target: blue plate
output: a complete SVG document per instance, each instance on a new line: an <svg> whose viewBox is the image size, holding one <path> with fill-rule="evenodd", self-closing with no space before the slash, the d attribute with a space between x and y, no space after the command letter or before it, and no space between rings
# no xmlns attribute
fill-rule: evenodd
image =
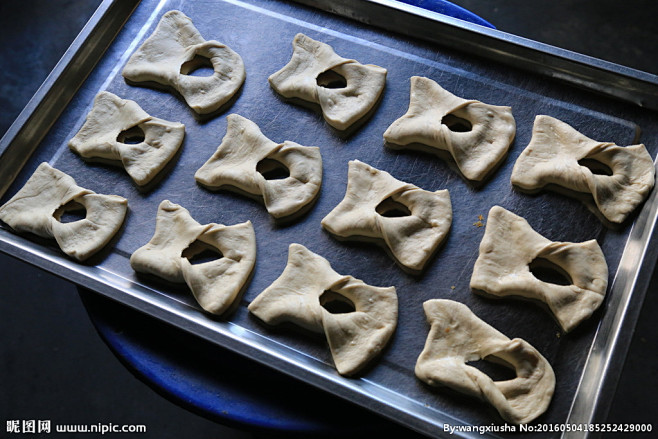
<svg viewBox="0 0 658 439"><path fill-rule="evenodd" d="M463 20L468 22L495 29L495 26L478 16L467 10L450 2L443 0L397 0L401 2L455 18Z"/></svg>

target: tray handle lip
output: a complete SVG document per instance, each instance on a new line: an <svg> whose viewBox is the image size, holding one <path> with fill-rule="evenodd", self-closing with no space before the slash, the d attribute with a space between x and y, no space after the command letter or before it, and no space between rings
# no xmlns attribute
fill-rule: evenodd
<svg viewBox="0 0 658 439"><path fill-rule="evenodd" d="M4 195L29 158L37 148L44 135L27 134L24 128L35 118L40 118L47 129L29 131L45 133L55 121L83 83L87 75L92 69L88 67L90 63L92 67L97 63L141 0L103 0L61 58L0 140L0 173L3 177L0 183L0 198ZM19 145L29 150L28 154L16 154L12 157L11 150ZM94 38L102 42L98 47L90 48L87 43ZM59 84L69 84L57 93L55 87Z"/></svg>
<svg viewBox="0 0 658 439"><path fill-rule="evenodd" d="M623 253L622 259L607 300L606 313L600 321L569 412L567 424L590 424L600 422L605 422L615 393L624 362L628 352L636 323L642 307L647 291L658 260L658 234L655 229L658 222L658 190L654 188L633 225ZM581 432L572 432L564 431L561 438L580 437Z"/></svg>
<svg viewBox="0 0 658 439"><path fill-rule="evenodd" d="M658 110L658 75L650 73L508 33L448 16L395 0L293 0L298 3L418 39L448 47L528 71L535 72L566 83L651 110Z"/></svg>

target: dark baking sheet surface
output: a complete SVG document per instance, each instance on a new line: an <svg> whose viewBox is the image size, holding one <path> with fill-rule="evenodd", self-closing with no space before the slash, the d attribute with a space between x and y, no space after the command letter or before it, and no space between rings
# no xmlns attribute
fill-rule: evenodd
<svg viewBox="0 0 658 439"><path fill-rule="evenodd" d="M73 176L78 184L95 192L122 195L129 200L129 216L113 245L91 260L94 279L124 290L139 289L144 309L166 302L191 324L187 329L194 332L201 326L236 336L231 347L267 364L282 357L285 371L356 402L391 415L400 412L398 420L423 432L441 434L430 426L443 423L485 425L502 422L493 408L456 393L428 388L413 376L415 362L423 347L428 330L421 303L432 298L447 298L466 303L478 316L511 338L524 337L554 365L557 381L554 400L539 422L565 423L599 322L606 312L606 304L572 333L561 336L558 325L543 308L523 301L488 299L472 294L468 285L484 229L475 224L494 204L502 206L526 218L533 228L551 240L578 242L597 238L609 264L612 285L631 229L629 222L618 230L607 230L583 203L549 191L531 196L514 191L509 181L513 163L530 140L534 115L547 114L565 121L591 138L626 145L642 141L655 158L658 126L653 113L576 90L536 76L362 26L294 4L269 1L154 1L144 0L3 199L3 203L19 189L42 160ZM286 263L289 243L298 242L329 260L336 272L352 275L372 285L397 287L399 306L398 329L381 358L358 379L343 378L334 373L328 348L322 338L283 329L268 328L248 313L246 305L280 275ZM225 322L204 315L188 290L133 273L128 256L152 237L157 206L164 198L186 207L198 222L232 224L251 220L256 230L258 257L253 277L237 311ZM321 229L320 221L345 196L347 163L355 158L427 190L449 189L453 208L453 225L445 245L419 277L405 274L379 246L340 242ZM427 76L459 96L512 107L517 126L517 135L502 166L479 188L459 177L452 165L429 154L393 151L385 147L381 136L388 126L408 110L410 76ZM322 149L324 180L318 201L309 213L290 225L276 226L261 204L228 191L210 192L197 185L192 175L215 151L226 131L226 114L237 113L257 123L265 135L278 143L287 140ZM232 107L211 119L199 119L180 97L165 91L128 85L119 74L129 55L151 34L163 12L177 8L189 16L204 37L224 42L243 57L248 76ZM340 56L388 68L387 86L375 113L354 133L335 132L314 110L284 102L269 86L267 78L290 60L292 39L298 31L331 45ZM68 149L67 142L80 128L97 92L103 89L135 101L150 115L186 124L186 138L173 168L150 192L139 191L122 168L87 163ZM51 242L36 240L50 252L54 261L61 259ZM212 340L214 336L204 329L203 336ZM223 345L224 335L213 340Z"/></svg>

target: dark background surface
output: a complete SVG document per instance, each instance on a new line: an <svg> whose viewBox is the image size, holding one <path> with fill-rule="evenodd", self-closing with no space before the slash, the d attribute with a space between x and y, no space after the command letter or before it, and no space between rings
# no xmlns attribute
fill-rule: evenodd
<svg viewBox="0 0 658 439"><path fill-rule="evenodd" d="M220 425L170 403L133 376L117 359L98 336L73 285L4 255L0 254L0 415L0 436L4 435L4 421L15 419L50 419L55 423L83 424L87 423L146 424L149 432L138 437L169 438L191 437L220 438L255 437L255 433L242 431ZM577 0L557 2L545 0L530 2L515 0L496 2L485 0L461 0L455 2L478 14L501 30L658 74L658 27L654 25L658 8L653 1L630 1L620 7L618 2ZM77 0L0 2L0 133L4 133L62 55L94 10L98 2ZM608 419L609 422L650 422L658 418L658 332L653 322L658 310L658 277L654 274L640 317Z"/></svg>

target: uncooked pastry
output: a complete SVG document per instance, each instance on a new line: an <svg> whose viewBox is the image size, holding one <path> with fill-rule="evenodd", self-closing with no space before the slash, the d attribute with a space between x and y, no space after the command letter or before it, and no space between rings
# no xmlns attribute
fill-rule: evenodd
<svg viewBox="0 0 658 439"><path fill-rule="evenodd" d="M195 179L201 184L211 189L217 189L221 187L236 188L252 196L261 197L268 212L276 219L283 219L298 213L305 207L309 206L319 193L322 179L322 161L319 147L308 147L289 141L277 144L263 135L258 126L253 122L237 114L232 114L227 117L227 132L217 150L211 157L195 174ZM258 170L258 165L265 160L273 161L286 167L289 174L286 178L268 179Z"/></svg>
<svg viewBox="0 0 658 439"><path fill-rule="evenodd" d="M469 180L481 181L498 165L506 154L515 135L516 126L510 107L490 105L474 100L467 100L454 95L441 87L433 80L424 77L412 76L411 81L410 102L408 112L396 121L384 132L384 138L390 147L398 148L403 145L421 144L430 147L430 150L444 150L450 153L462 174Z"/></svg>
<svg viewBox="0 0 658 439"><path fill-rule="evenodd" d="M206 114L217 110L237 92L245 80L245 69L241 57L227 46L215 40L205 41L188 17L180 11L172 10L163 15L154 33L134 52L125 66L122 73L127 80L137 83L152 81L164 85L172 87L180 93L190 107L199 114ZM209 60L214 70L213 75L206 77L187 75L200 60Z"/></svg>
<svg viewBox="0 0 658 439"><path fill-rule="evenodd" d="M531 141L515 163L511 178L512 183L523 190L536 191L549 184L555 184L577 192L591 194L596 206L606 219L615 223L622 223L648 195L655 183L655 168L651 157L643 144L621 147L609 142L598 142L585 136L564 122L549 116L539 115L535 119ZM601 175L580 164L583 159L591 160L604 164L612 171L612 175Z"/></svg>
<svg viewBox="0 0 658 439"><path fill-rule="evenodd" d="M601 304L605 296L608 280L608 270L604 255L596 240L590 240L582 243L554 242L549 240L533 230L526 220L499 206L495 206L490 209L484 236L481 242L479 256L475 263L470 285L476 292L480 291L497 296L522 296L539 300L547 304L564 331L568 332L590 316ZM563 285L542 281L535 277L530 269L530 264L537 259L546 261L557 266L569 276L572 284Z"/></svg>
<svg viewBox="0 0 658 439"><path fill-rule="evenodd" d="M349 161L347 190L344 198L322 221L322 226L334 235L344 238L351 237L363 237L383 241L394 257L402 266L412 271L421 271L449 232L452 219L452 208L448 190L441 190L434 192L423 190L414 185L397 180L387 172L378 170L358 160ZM387 207L395 209L396 205L401 205L408 209L408 215L396 216L387 216Z"/></svg>
<svg viewBox="0 0 658 439"><path fill-rule="evenodd" d="M280 70L269 77L269 83L276 92L286 98L297 98L320 105L324 118L330 125L339 130L345 130L368 113L375 105L385 86L387 69L374 65L364 65L352 59L343 58L336 54L331 46L299 33L293 39L293 54L289 63ZM337 78L344 78L344 83L334 89L332 84L323 84L322 75L331 75Z"/></svg>
<svg viewBox="0 0 658 439"><path fill-rule="evenodd" d="M139 185L146 185L158 174L177 152L185 136L185 127L182 123L171 122L148 115L136 102L122 99L112 93L104 91L99 93L94 100L94 105L81 129L69 142L69 147L84 158L97 158L120 161L133 180ZM142 130L144 139L138 143L130 144L123 142L122 136L136 129Z"/></svg>
<svg viewBox="0 0 658 439"><path fill-rule="evenodd" d="M486 401L493 405L505 421L516 424L529 423L545 412L554 394L555 376L552 368L547 360L533 347L521 338L510 339L477 317L466 305L450 300L435 299L424 302L423 307L428 321L431 327L425 346L416 363L415 374L419 379L432 386L445 386ZM481 359L501 363L515 370L517 376L513 379L502 381L493 381L489 376L467 363L477 361Z"/></svg>
<svg viewBox="0 0 658 439"><path fill-rule="evenodd" d="M127 211L127 200L121 196L97 194L90 190L77 186L73 178L43 162L38 167L22 188L5 204L0 207L0 219L17 231L28 232L46 238L54 238L64 253L81 262L96 253L108 243L121 227ZM83 208L87 211L84 219L64 223L59 220L66 211L78 210Z"/></svg>
<svg viewBox="0 0 658 439"><path fill-rule="evenodd" d="M230 226L212 223L201 225L192 218L188 210L165 199L159 205L154 236L148 243L134 252L130 259L130 264L135 271L152 274L174 283L186 283L202 308L212 314L221 315L228 311L246 286L255 263L256 255L256 240L254 230L250 221ZM222 255L217 259L195 264L188 259L206 248L214 249Z"/></svg>
<svg viewBox="0 0 658 439"><path fill-rule="evenodd" d="M398 303L395 287L384 288L371 286L351 276L344 276L337 273L332 269L328 261L299 244L290 244L288 262L280 277L250 303L248 310L267 324L274 325L285 322L291 322L308 330L325 334L338 372L343 375L355 375L383 350L393 333L397 324ZM326 290L339 297L335 299L350 302L355 309L351 312L331 314L321 303Z"/></svg>

